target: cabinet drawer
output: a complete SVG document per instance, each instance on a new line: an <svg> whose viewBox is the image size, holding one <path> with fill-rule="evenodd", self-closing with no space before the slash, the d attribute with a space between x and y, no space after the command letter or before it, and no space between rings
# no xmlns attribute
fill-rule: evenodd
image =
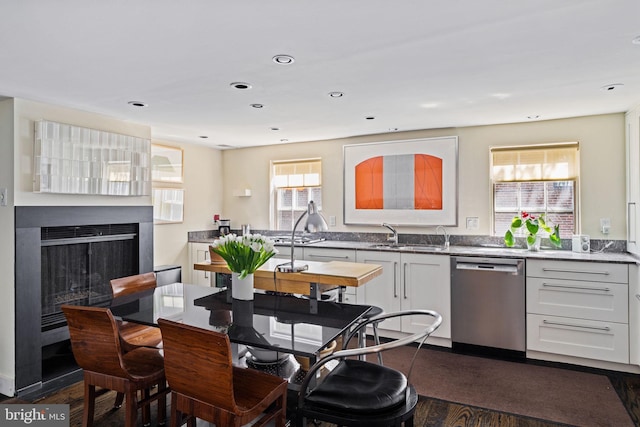
<svg viewBox="0 0 640 427"><path fill-rule="evenodd" d="M617 283L628 283L628 268L626 264L601 263L590 262L568 261L534 260L527 260L526 265L526 273L527 277L554 278L561 279Z"/></svg>
<svg viewBox="0 0 640 427"><path fill-rule="evenodd" d="M304 260L324 262L333 261L355 262L356 256L356 251L347 249L318 248L306 247L304 249Z"/></svg>
<svg viewBox="0 0 640 427"><path fill-rule="evenodd" d="M585 358L622 363L629 363L628 325L619 323L583 320L563 317L527 314L527 349L532 350Z"/></svg>
<svg viewBox="0 0 640 427"><path fill-rule="evenodd" d="M527 280L527 312L531 313L597 320L608 321L622 323L628 323L628 286L624 284L614 283L567 280L548 278L529 278Z"/></svg>

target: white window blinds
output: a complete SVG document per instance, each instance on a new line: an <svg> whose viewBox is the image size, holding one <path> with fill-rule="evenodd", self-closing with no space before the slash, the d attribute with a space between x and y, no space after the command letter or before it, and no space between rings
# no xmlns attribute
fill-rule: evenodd
<svg viewBox="0 0 640 427"><path fill-rule="evenodd" d="M494 182L540 181L576 179L579 175L579 146L578 142L512 147L495 147L491 149L492 169L492 178Z"/></svg>
<svg viewBox="0 0 640 427"><path fill-rule="evenodd" d="M276 188L293 188L321 186L321 160L317 159L315 160L304 160L284 162L274 162L273 166L274 170L273 183Z"/></svg>

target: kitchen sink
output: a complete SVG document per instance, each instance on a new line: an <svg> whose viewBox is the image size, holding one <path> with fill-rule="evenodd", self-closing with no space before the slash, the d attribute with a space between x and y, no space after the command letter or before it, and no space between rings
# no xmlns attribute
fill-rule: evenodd
<svg viewBox="0 0 640 427"><path fill-rule="evenodd" d="M406 245L398 248L399 250L418 251L443 251L444 247L442 246L430 245Z"/></svg>

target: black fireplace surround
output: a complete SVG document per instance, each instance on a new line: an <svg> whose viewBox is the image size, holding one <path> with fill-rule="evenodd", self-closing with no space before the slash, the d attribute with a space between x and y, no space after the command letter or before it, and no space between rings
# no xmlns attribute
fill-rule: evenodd
<svg viewBox="0 0 640 427"><path fill-rule="evenodd" d="M59 306L63 304L104 305L110 300L111 292L109 282L111 278L153 271L153 206L16 206L15 211L15 283L16 341L15 345L16 365L16 389L19 395L38 387L49 381L54 381L59 374L52 369L50 359L54 359L68 343L68 330Z"/></svg>

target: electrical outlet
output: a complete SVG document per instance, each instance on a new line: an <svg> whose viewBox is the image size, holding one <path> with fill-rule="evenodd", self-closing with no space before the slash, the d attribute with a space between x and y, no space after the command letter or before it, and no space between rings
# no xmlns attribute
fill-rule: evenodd
<svg viewBox="0 0 640 427"><path fill-rule="evenodd" d="M329 225L332 226L336 226L336 217L334 216L329 216Z"/></svg>
<svg viewBox="0 0 640 427"><path fill-rule="evenodd" d="M7 188L0 188L0 206L7 206Z"/></svg>
<svg viewBox="0 0 640 427"><path fill-rule="evenodd" d="M609 234L611 226L611 222L610 218L601 218L600 220L600 224L601 232L606 235L607 234Z"/></svg>

